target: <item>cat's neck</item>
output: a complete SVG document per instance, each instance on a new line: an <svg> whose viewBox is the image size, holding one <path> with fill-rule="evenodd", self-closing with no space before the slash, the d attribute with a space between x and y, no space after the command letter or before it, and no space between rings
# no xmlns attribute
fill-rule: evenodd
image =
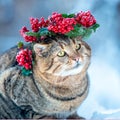
<svg viewBox="0 0 120 120"><path fill-rule="evenodd" d="M61 98L76 98L77 96L81 96L81 94L85 93L88 88L88 79L85 71L79 74L74 75L70 76L64 76L66 77L60 76L55 76L51 74L43 73L41 73L38 69L34 69L34 75L33 73L35 81L35 82L38 87L38 89L44 89L44 93L47 94L45 93L55 96L57 96L58 99L61 95Z"/></svg>
<svg viewBox="0 0 120 120"><path fill-rule="evenodd" d="M64 86L65 84L66 86L80 84L82 80L86 77L86 71L81 71L81 73L73 75L65 76L57 76L52 74L46 73L44 72L43 74L40 70L39 72L39 68L36 67L38 66L36 66L33 71L34 71L34 76L35 78L38 82L45 81L51 84L56 86L60 85ZM75 84L70 84L70 83L74 83Z"/></svg>

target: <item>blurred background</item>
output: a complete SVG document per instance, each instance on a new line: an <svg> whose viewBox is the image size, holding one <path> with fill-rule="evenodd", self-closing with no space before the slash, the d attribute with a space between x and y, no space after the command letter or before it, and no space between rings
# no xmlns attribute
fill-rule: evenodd
<svg viewBox="0 0 120 120"><path fill-rule="evenodd" d="M86 42L91 46L92 50L92 57L91 64L89 69L90 81L90 91L88 96L84 103L80 106L78 111L79 115L83 116L87 118L120 118L120 93L119 95L120 89L120 63L119 65L120 59L120 17L120 0L65 0L0 0L0 54L1 54L13 46L19 41L23 41L23 38L20 36L19 31L21 27L25 25L29 28L29 17L36 17L40 18L42 16L46 18L54 11L62 13L74 13L83 10L83 11L90 10L97 20L100 25L99 30L89 38Z"/></svg>

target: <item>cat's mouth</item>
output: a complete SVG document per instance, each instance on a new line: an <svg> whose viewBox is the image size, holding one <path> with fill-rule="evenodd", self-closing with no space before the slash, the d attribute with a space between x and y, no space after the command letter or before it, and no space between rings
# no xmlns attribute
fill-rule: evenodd
<svg viewBox="0 0 120 120"><path fill-rule="evenodd" d="M78 68L81 64L80 63L76 63L76 65L72 68L75 69L73 68Z"/></svg>
<svg viewBox="0 0 120 120"><path fill-rule="evenodd" d="M78 61L74 62L74 63L71 68L72 69L74 69L80 67L81 64L82 66L82 62L81 61Z"/></svg>
<svg viewBox="0 0 120 120"><path fill-rule="evenodd" d="M81 66L81 63L80 62L76 62L73 66L66 70L70 70L77 69Z"/></svg>

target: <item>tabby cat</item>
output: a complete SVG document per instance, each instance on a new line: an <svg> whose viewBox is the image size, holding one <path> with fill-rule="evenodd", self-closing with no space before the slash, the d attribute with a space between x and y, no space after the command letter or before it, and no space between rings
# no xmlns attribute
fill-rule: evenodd
<svg viewBox="0 0 120 120"><path fill-rule="evenodd" d="M33 74L29 76L23 76L21 72L20 68L16 62L15 57L17 53L17 47L12 48L12 49L0 56L0 118L10 118L8 119L17 118L30 118L28 119L37 118L80 118L76 113L76 111L79 106L84 100L88 94L89 86L89 82L87 74L87 70L89 66L90 62L91 54L91 50L89 46L85 42L78 38L71 39L67 37L56 37L56 39L49 40L45 40L44 42L34 44L33 49L35 53L35 64L33 67Z"/></svg>

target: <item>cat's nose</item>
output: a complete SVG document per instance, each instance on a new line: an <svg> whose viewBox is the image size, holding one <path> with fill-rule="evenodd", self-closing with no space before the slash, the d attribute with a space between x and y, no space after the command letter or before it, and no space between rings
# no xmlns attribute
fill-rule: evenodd
<svg viewBox="0 0 120 120"><path fill-rule="evenodd" d="M77 62L80 60L78 59L80 58L76 57L72 59L75 60Z"/></svg>

